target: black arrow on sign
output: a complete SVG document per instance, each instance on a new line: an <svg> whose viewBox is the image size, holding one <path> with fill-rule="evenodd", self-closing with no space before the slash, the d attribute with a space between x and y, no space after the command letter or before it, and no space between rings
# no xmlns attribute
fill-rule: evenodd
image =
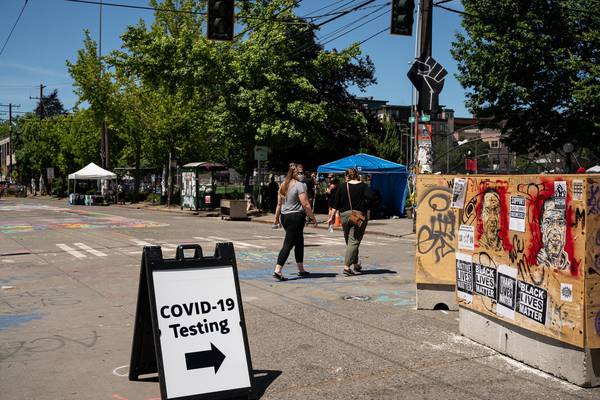
<svg viewBox="0 0 600 400"><path fill-rule="evenodd" d="M225 358L225 355L216 347L211 342L211 350L202 351L187 353L185 353L186 364L187 370L199 369L203 368L214 367L215 375L219 369Z"/></svg>

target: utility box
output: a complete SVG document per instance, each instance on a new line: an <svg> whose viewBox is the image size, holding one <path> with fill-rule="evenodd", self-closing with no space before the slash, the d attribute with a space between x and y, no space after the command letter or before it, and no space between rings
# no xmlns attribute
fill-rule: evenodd
<svg viewBox="0 0 600 400"><path fill-rule="evenodd" d="M417 292L416 299L417 309L427 309L446 308L450 310L459 310L455 294L455 253L457 246L457 229L458 209L451 208L452 188L455 175L426 175L420 173L417 177L416 190L417 207L416 218L416 237L417 241L415 259L415 265Z"/></svg>

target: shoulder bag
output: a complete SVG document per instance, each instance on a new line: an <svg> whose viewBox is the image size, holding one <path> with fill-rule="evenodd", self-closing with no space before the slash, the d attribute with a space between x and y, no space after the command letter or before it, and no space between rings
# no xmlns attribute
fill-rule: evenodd
<svg viewBox="0 0 600 400"><path fill-rule="evenodd" d="M354 211L352 206L351 197L349 189L349 185L350 184L346 183L347 187L347 191L351 212L352 212L349 218L349 223L357 227L361 227L365 221L365 217L362 213L358 211Z"/></svg>

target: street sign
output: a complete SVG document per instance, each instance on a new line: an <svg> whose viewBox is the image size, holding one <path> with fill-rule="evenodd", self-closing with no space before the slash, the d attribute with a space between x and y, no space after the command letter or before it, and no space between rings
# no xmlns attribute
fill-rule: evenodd
<svg viewBox="0 0 600 400"><path fill-rule="evenodd" d="M431 120L431 116L427 114L422 114L419 118L420 121L423 122L430 122Z"/></svg>
<svg viewBox="0 0 600 400"><path fill-rule="evenodd" d="M409 123L413 123L415 122L415 118L414 116L410 116L408 120Z"/></svg>
<svg viewBox="0 0 600 400"><path fill-rule="evenodd" d="M129 379L138 380L139 376L158 371L162 399L204 399L238 397L249 397L253 392L254 384L233 245L229 243L218 243L213 257L203 257L201 247L197 245L179 245L175 259L163 260L160 246L144 247L141 271ZM194 250L194 258L185 258L184 250Z"/></svg>
<svg viewBox="0 0 600 400"><path fill-rule="evenodd" d="M254 159L257 161L264 161L268 160L268 157L269 147L265 146L258 146L258 145L254 147Z"/></svg>

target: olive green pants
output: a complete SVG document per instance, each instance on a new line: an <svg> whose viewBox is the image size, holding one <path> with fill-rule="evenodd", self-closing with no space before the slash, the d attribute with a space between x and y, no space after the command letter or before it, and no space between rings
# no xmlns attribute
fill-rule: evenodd
<svg viewBox="0 0 600 400"><path fill-rule="evenodd" d="M361 227L357 227L349 223L349 218L353 211L348 210L341 213L342 224L346 245L345 258L344 262L345 266L350 266L353 264L357 264L359 260L359 247L369 220L365 219Z"/></svg>

